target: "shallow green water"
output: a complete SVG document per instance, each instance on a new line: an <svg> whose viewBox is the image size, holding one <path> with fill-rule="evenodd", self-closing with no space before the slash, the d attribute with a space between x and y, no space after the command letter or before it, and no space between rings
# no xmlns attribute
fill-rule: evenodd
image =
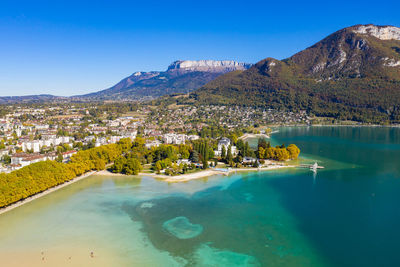
<svg viewBox="0 0 400 267"><path fill-rule="evenodd" d="M0 251L23 251L59 246L66 251L76 245L92 251L110 251L116 260L127 266L365 266L400 266L400 258L396 255L400 248L400 129L387 128L331 127L283 128L271 138L273 143L296 143L302 150L303 161L317 162L326 167L315 175L308 170L296 169L239 174L227 177L219 176L177 184L169 184L149 178L113 177L90 177L0 216Z"/></svg>

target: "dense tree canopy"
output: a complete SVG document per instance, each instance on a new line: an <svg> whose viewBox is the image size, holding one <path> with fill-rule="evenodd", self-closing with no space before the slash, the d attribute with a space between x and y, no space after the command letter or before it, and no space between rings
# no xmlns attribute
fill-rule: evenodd
<svg viewBox="0 0 400 267"><path fill-rule="evenodd" d="M119 143L115 144L106 145L79 152L72 156L70 162L66 164L55 161L44 161L32 164L7 174L0 174L0 208L15 202L36 194L63 183L92 170L101 170L105 169L106 165L112 162L129 148L130 139L122 139ZM136 163L133 163L129 166L135 166Z"/></svg>

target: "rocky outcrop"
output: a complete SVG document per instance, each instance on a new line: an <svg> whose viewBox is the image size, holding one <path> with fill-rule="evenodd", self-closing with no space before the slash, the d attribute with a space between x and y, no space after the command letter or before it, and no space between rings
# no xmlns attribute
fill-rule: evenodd
<svg viewBox="0 0 400 267"><path fill-rule="evenodd" d="M209 60L200 60L196 61L186 60L179 60L174 62L168 67L168 71L180 70L191 71L196 71L219 72L228 72L238 70L245 70L251 67L252 64L244 63L233 61L223 60L225 61Z"/></svg>
<svg viewBox="0 0 400 267"><path fill-rule="evenodd" d="M356 33L370 35L382 40L400 40L400 28L392 26L386 26L366 25L358 25L360 26L355 26L353 31Z"/></svg>

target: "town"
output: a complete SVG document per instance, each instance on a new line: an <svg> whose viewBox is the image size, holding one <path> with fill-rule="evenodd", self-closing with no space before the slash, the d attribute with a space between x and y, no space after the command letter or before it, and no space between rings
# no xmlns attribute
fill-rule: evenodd
<svg viewBox="0 0 400 267"><path fill-rule="evenodd" d="M122 104L118 109L114 106L101 103L95 104L62 104L3 106L0 112L0 172L10 172L39 161L54 160L61 162L68 162L77 151L114 143L124 138L134 139L138 136L145 138L145 147L149 149L164 144L180 145L202 138L210 138L215 140L213 149L216 156L222 156L221 143L229 141L223 138L234 132L238 135L246 133L265 133L265 129L258 127L269 124L301 124L308 125L312 119L303 110L298 113L233 106L189 106L170 108L155 108L147 105L131 104ZM233 146L232 155L237 153ZM226 151L229 145L225 145Z"/></svg>

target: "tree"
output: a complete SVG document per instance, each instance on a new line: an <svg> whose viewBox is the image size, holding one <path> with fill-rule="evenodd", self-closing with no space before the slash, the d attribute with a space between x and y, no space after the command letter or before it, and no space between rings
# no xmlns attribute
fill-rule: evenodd
<svg viewBox="0 0 400 267"><path fill-rule="evenodd" d="M190 160L193 162L199 162L199 153L195 150L193 150L190 156Z"/></svg>
<svg viewBox="0 0 400 267"><path fill-rule="evenodd" d="M127 152L132 146L132 142L130 138L125 138L121 139L118 143L118 144L121 148L123 152Z"/></svg>
<svg viewBox="0 0 400 267"><path fill-rule="evenodd" d="M291 144L287 147L287 151L289 152L290 159L297 159L299 154L300 154L300 150L295 144Z"/></svg>
<svg viewBox="0 0 400 267"><path fill-rule="evenodd" d="M103 160L99 158L95 160L94 161L94 169L98 171L103 170L104 170L106 165L105 164L104 160Z"/></svg>
<svg viewBox="0 0 400 267"><path fill-rule="evenodd" d="M267 148L267 143L265 139L266 138L259 138L258 141L258 148L262 147L264 150Z"/></svg>
<svg viewBox="0 0 400 267"><path fill-rule="evenodd" d="M205 141L203 142L201 147L202 149L202 154L201 152L202 157L203 169L207 169L208 168L208 164L209 150L208 144L207 140L203 140Z"/></svg>
<svg viewBox="0 0 400 267"><path fill-rule="evenodd" d="M189 149L191 148L187 145L185 145L181 144L180 146L179 144L179 153L181 157L181 158L186 159L188 159L190 155Z"/></svg>
<svg viewBox="0 0 400 267"><path fill-rule="evenodd" d="M213 149L209 149L208 152L208 159L211 159L215 157L214 150Z"/></svg>
<svg viewBox="0 0 400 267"><path fill-rule="evenodd" d="M244 157L248 157L251 156L252 152L251 150L248 142L245 142L243 147L243 151L242 154Z"/></svg>
<svg viewBox="0 0 400 267"><path fill-rule="evenodd" d="M231 151L231 145L229 145L228 148L226 157L226 161L229 163L230 161L231 163L233 159Z"/></svg>
<svg viewBox="0 0 400 267"><path fill-rule="evenodd" d="M138 175L139 173L142 169L142 167L139 160L137 158L133 158L133 157L128 159L124 168L124 170L125 174L132 175Z"/></svg>
<svg viewBox="0 0 400 267"><path fill-rule="evenodd" d="M184 175L188 170L188 165L185 163L182 168L182 171Z"/></svg>
<svg viewBox="0 0 400 267"><path fill-rule="evenodd" d="M1 139L0 145L0 149L4 149L5 147L4 141L2 140Z"/></svg>
<svg viewBox="0 0 400 267"><path fill-rule="evenodd" d="M229 139L233 142L231 143L236 144L238 140L238 138L236 134L234 133L232 133L229 137Z"/></svg>
<svg viewBox="0 0 400 267"><path fill-rule="evenodd" d="M261 145L258 149L258 158L260 159L264 159L265 154L265 150Z"/></svg>
<svg viewBox="0 0 400 267"><path fill-rule="evenodd" d="M237 142L237 148L239 151L241 155L241 156L245 156L243 153L244 143L242 139L239 139Z"/></svg>
<svg viewBox="0 0 400 267"><path fill-rule="evenodd" d="M56 161L61 163L63 161L63 157L61 153L58 153L57 156Z"/></svg>
<svg viewBox="0 0 400 267"><path fill-rule="evenodd" d="M111 168L112 172L117 173L121 173L123 170L126 163L126 158L124 157L121 157L117 158L114 162L113 166Z"/></svg>
<svg viewBox="0 0 400 267"><path fill-rule="evenodd" d="M226 157L226 149L224 145L222 147L221 157L224 161Z"/></svg>
<svg viewBox="0 0 400 267"><path fill-rule="evenodd" d="M270 147L266 149L264 154L264 158L267 159L275 159L275 151L276 149L274 147Z"/></svg>
<svg viewBox="0 0 400 267"><path fill-rule="evenodd" d="M10 164L11 162L11 157L8 155L4 155L2 159L5 164Z"/></svg>
<svg viewBox="0 0 400 267"><path fill-rule="evenodd" d="M151 154L150 154L148 155L147 156L147 163L149 164L153 162L153 158Z"/></svg>
<svg viewBox="0 0 400 267"><path fill-rule="evenodd" d="M203 167L203 169L207 169L209 167L208 164L208 159L204 157L202 161Z"/></svg>
<svg viewBox="0 0 400 267"><path fill-rule="evenodd" d="M155 169L157 173L158 175L162 169L162 167L160 161L157 161L155 165Z"/></svg>
<svg viewBox="0 0 400 267"><path fill-rule="evenodd" d="M275 151L275 159L279 161L284 161L289 159L290 157L288 150L285 148L276 148Z"/></svg>

